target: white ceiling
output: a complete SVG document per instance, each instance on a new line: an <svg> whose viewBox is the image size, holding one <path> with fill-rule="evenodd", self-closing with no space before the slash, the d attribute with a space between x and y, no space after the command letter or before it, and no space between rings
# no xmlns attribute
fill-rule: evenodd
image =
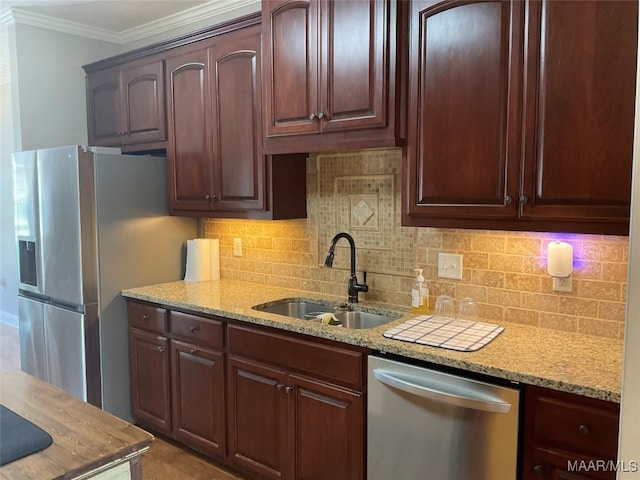
<svg viewBox="0 0 640 480"><path fill-rule="evenodd" d="M9 55L7 30L5 23L13 21L106 41L123 44L149 37L177 27L249 7L253 10L260 10L261 0L0 0L0 84L9 81Z"/></svg>
<svg viewBox="0 0 640 480"><path fill-rule="evenodd" d="M225 3L219 0L61 0L0 0L0 12L9 7L20 12L28 12L32 14L41 15L87 26L95 27L113 32L123 32L208 3L212 4Z"/></svg>

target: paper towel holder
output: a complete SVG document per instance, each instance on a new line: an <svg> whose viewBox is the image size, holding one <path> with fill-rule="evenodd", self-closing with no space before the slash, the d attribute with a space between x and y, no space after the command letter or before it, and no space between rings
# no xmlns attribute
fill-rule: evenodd
<svg viewBox="0 0 640 480"><path fill-rule="evenodd" d="M549 275L553 277L553 291L571 292L572 288L573 258L573 248L571 244L559 241L551 241L547 247L547 271Z"/></svg>

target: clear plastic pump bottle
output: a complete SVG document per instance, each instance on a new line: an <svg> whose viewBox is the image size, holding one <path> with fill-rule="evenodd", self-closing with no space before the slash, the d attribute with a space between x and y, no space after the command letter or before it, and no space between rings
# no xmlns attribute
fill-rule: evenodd
<svg viewBox="0 0 640 480"><path fill-rule="evenodd" d="M423 274L422 276L423 270L418 268L414 270L419 273L418 274L412 288L411 297L411 312L417 314L424 314L428 312L429 302L429 294Z"/></svg>

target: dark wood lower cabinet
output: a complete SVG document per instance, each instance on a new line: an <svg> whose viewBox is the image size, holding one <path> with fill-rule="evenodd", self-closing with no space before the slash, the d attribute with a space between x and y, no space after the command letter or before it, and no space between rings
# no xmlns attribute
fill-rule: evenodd
<svg viewBox="0 0 640 480"><path fill-rule="evenodd" d="M130 363L132 406L132 415L137 419L162 433L167 433L171 432L170 400L169 339L155 333L130 328Z"/></svg>
<svg viewBox="0 0 640 480"><path fill-rule="evenodd" d="M367 349L343 346L334 342L248 325L234 325L221 319L170 310L149 303L129 300L132 413L135 420L152 431L169 437L253 478L271 479L340 480L362 480L365 476L365 357Z"/></svg>
<svg viewBox="0 0 640 480"><path fill-rule="evenodd" d="M225 453L225 406L224 383L224 353L172 339L171 344L173 430L176 438L204 453L224 458Z"/></svg>
<svg viewBox="0 0 640 480"><path fill-rule="evenodd" d="M523 480L597 480L614 480L616 476L616 463L618 439L619 404L539 387L527 386L525 392L523 450Z"/></svg>
<svg viewBox="0 0 640 480"><path fill-rule="evenodd" d="M287 405L283 396L286 375L284 371L234 357L229 357L228 363L229 433L229 462L238 468L258 474L262 477L279 479L289 477L285 465L289 455L286 432L287 412Z"/></svg>

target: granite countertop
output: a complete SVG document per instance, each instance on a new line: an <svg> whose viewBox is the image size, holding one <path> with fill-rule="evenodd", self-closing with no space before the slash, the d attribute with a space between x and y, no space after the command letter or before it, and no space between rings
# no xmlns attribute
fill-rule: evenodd
<svg viewBox="0 0 640 480"><path fill-rule="evenodd" d="M337 341L491 376L554 389L620 403L623 349L623 341L507 323L500 323L506 330L488 345L475 352L462 352L414 344L382 337L385 330L412 317L407 310L402 318L376 328L356 330L321 324L254 310L252 306L287 298L311 298L334 301L345 301L347 296L338 298L306 291L228 280L205 282L187 282L181 281L124 290L121 294L126 297L223 317ZM397 308L361 301L360 306L376 310L398 310Z"/></svg>

